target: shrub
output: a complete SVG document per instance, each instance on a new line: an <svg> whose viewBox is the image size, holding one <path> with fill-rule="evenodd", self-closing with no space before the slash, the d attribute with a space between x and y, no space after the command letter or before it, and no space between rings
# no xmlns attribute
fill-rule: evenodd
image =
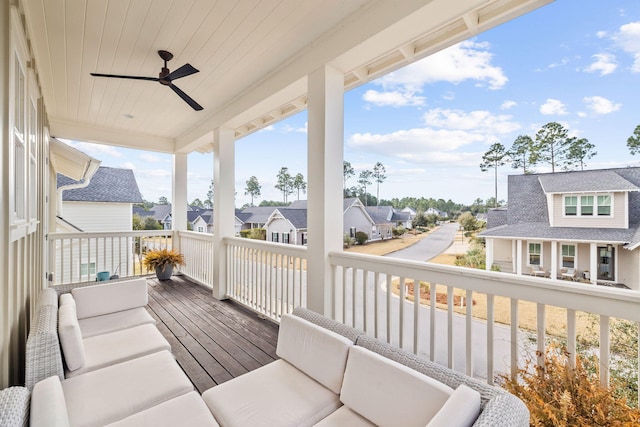
<svg viewBox="0 0 640 427"><path fill-rule="evenodd" d="M244 230L240 230L240 237L245 238L249 238L250 235L252 231L251 229L242 229Z"/></svg>
<svg viewBox="0 0 640 427"><path fill-rule="evenodd" d="M398 226L397 228L393 228L392 231L393 238L394 237L400 237L404 235L406 231L406 229L402 226Z"/></svg>
<svg viewBox="0 0 640 427"><path fill-rule="evenodd" d="M528 407L531 415L530 422L531 426L551 426L555 427L574 426L637 426L640 421L640 409L627 406L626 398L615 398L613 387L604 387L600 385L598 374L598 357L576 357L576 365L573 369L568 362L568 355L563 348L556 344L550 344L544 356L544 366L538 366L530 357L527 361L525 367L519 370L519 378L511 379L504 375L499 375L503 387L523 400Z"/></svg>
<svg viewBox="0 0 640 427"><path fill-rule="evenodd" d="M361 231L357 231L355 235L355 239L356 241L359 245L363 245L369 238L369 236L367 234L367 233Z"/></svg>
<svg viewBox="0 0 640 427"><path fill-rule="evenodd" d="M481 245L473 244L466 254L461 256L456 257L455 264L457 266L467 267L481 269L485 269L486 256L485 255L485 249Z"/></svg>
<svg viewBox="0 0 640 427"><path fill-rule="evenodd" d="M345 233L343 237L343 242L344 248L349 248L353 245L355 244L355 240L353 238L352 239L348 233Z"/></svg>
<svg viewBox="0 0 640 427"><path fill-rule="evenodd" d="M261 240L265 240L266 242L266 230L261 228L253 228L255 229L251 229L251 232L249 233L249 237L250 239Z"/></svg>

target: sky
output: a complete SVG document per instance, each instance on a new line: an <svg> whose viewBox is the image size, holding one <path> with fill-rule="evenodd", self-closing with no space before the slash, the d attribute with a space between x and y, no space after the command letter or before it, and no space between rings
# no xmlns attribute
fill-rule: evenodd
<svg viewBox="0 0 640 427"><path fill-rule="evenodd" d="M586 169L640 166L640 156L632 157L625 142L640 122L640 0L559 0L539 9L345 93L344 158L356 169L356 175L380 161L386 168L386 178L380 186L380 198L425 197L470 204L477 198L485 200L494 196L494 171L482 172L479 165L491 145L498 142L509 148L518 135L533 136L544 124L554 121L561 123L574 136L588 139L598 152L587 164ZM244 194L247 180L254 174L261 185L261 195L253 202L257 205L261 200L282 200L282 193L275 189L276 175L281 167L288 167L290 173L307 175L306 139L307 113L303 112L236 141L236 207L251 202ZM103 166L132 168L144 199L155 202L163 195L170 200L172 156L168 155L72 141L71 145L101 160ZM188 158L188 201L205 198L213 175L213 154L191 153ZM498 168L498 200L507 200L507 175L522 173L506 165ZM542 165L535 168L535 172L549 172L551 167ZM357 185L355 176L347 186ZM373 185L367 192L376 195Z"/></svg>

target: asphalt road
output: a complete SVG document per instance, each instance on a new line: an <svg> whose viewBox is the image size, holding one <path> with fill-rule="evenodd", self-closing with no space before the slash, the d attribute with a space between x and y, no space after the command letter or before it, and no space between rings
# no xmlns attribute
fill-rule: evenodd
<svg viewBox="0 0 640 427"><path fill-rule="evenodd" d="M456 222L454 223L447 223L421 240L417 243L411 246L386 255L388 257L395 258L418 261L427 261L445 251L453 242L460 225Z"/></svg>

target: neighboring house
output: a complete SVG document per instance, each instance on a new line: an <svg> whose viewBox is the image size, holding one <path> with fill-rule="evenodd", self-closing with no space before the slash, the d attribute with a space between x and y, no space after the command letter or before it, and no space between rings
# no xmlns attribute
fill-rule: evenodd
<svg viewBox="0 0 640 427"><path fill-rule="evenodd" d="M266 230L266 240L272 242L278 242L288 244L303 245L307 245L307 209L299 209L283 208L275 208L269 217L264 227Z"/></svg>
<svg viewBox="0 0 640 427"><path fill-rule="evenodd" d="M251 207L243 209L240 214L240 217L236 216L242 223L242 229L264 228L269 218L276 209L284 209L288 208L287 206L275 207L268 207Z"/></svg>
<svg viewBox="0 0 640 427"><path fill-rule="evenodd" d="M132 170L104 167L99 167L89 182L79 182L60 174L57 175L57 187L60 198L56 228L60 232L79 232L132 231L132 205L143 201ZM95 279L97 265L107 266L112 274L117 270L122 273L125 266L113 265L112 259L132 259L131 253L133 246L130 238L117 238L106 242L104 247L93 247L85 240L64 241L64 248L58 248L66 259L76 259L75 265L60 272L66 279L84 277L88 280ZM128 267L133 270L133 263Z"/></svg>
<svg viewBox="0 0 640 427"><path fill-rule="evenodd" d="M488 229L479 234L486 239L487 268L497 264L502 271L529 274L531 266L541 266L553 277L560 277L564 269L575 269L577 278L587 279L593 283L614 284L623 284L636 290L640 290L640 185L640 167L545 174L508 176L508 207L491 210L488 215Z"/></svg>
<svg viewBox="0 0 640 427"><path fill-rule="evenodd" d="M441 218L448 218L448 213L437 209L432 207L430 207L425 211L425 215L435 215Z"/></svg>
<svg viewBox="0 0 640 427"><path fill-rule="evenodd" d="M401 210L401 212L408 213L411 220L415 219L416 215L417 217L417 212L412 208L408 206Z"/></svg>
<svg viewBox="0 0 640 427"><path fill-rule="evenodd" d="M378 222L369 214L359 198L346 198L343 202L343 233L348 234L351 238L355 238L356 231L363 231L369 236L369 240L378 240L387 237L387 233L386 224L382 221Z"/></svg>
<svg viewBox="0 0 640 427"><path fill-rule="evenodd" d="M395 227L402 226L407 229L412 229L412 217L410 213L402 210L398 210L390 206L369 206L365 208L369 215L373 217L379 218L383 218L387 223L391 223Z"/></svg>

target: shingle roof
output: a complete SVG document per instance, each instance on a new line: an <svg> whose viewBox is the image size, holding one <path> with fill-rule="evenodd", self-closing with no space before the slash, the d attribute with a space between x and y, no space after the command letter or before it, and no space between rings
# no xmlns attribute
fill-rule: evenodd
<svg viewBox="0 0 640 427"><path fill-rule="evenodd" d="M64 201L112 202L119 203L142 203L143 200L132 170L106 167L99 167L86 187L66 190L64 190L62 196ZM79 182L58 173L57 178L57 188L73 184L78 184Z"/></svg>
<svg viewBox="0 0 640 427"><path fill-rule="evenodd" d="M246 223L266 223L271 214L277 209L284 209L287 207L250 207L243 210L243 215L248 215L246 219L242 219Z"/></svg>
<svg viewBox="0 0 640 427"><path fill-rule="evenodd" d="M614 170L591 170L593 171L569 172L540 175L539 179L544 192L548 194L559 193L584 192L630 191L639 191L639 187L621 176Z"/></svg>
<svg viewBox="0 0 640 427"><path fill-rule="evenodd" d="M298 230L307 228L307 209L278 208L278 211Z"/></svg>

